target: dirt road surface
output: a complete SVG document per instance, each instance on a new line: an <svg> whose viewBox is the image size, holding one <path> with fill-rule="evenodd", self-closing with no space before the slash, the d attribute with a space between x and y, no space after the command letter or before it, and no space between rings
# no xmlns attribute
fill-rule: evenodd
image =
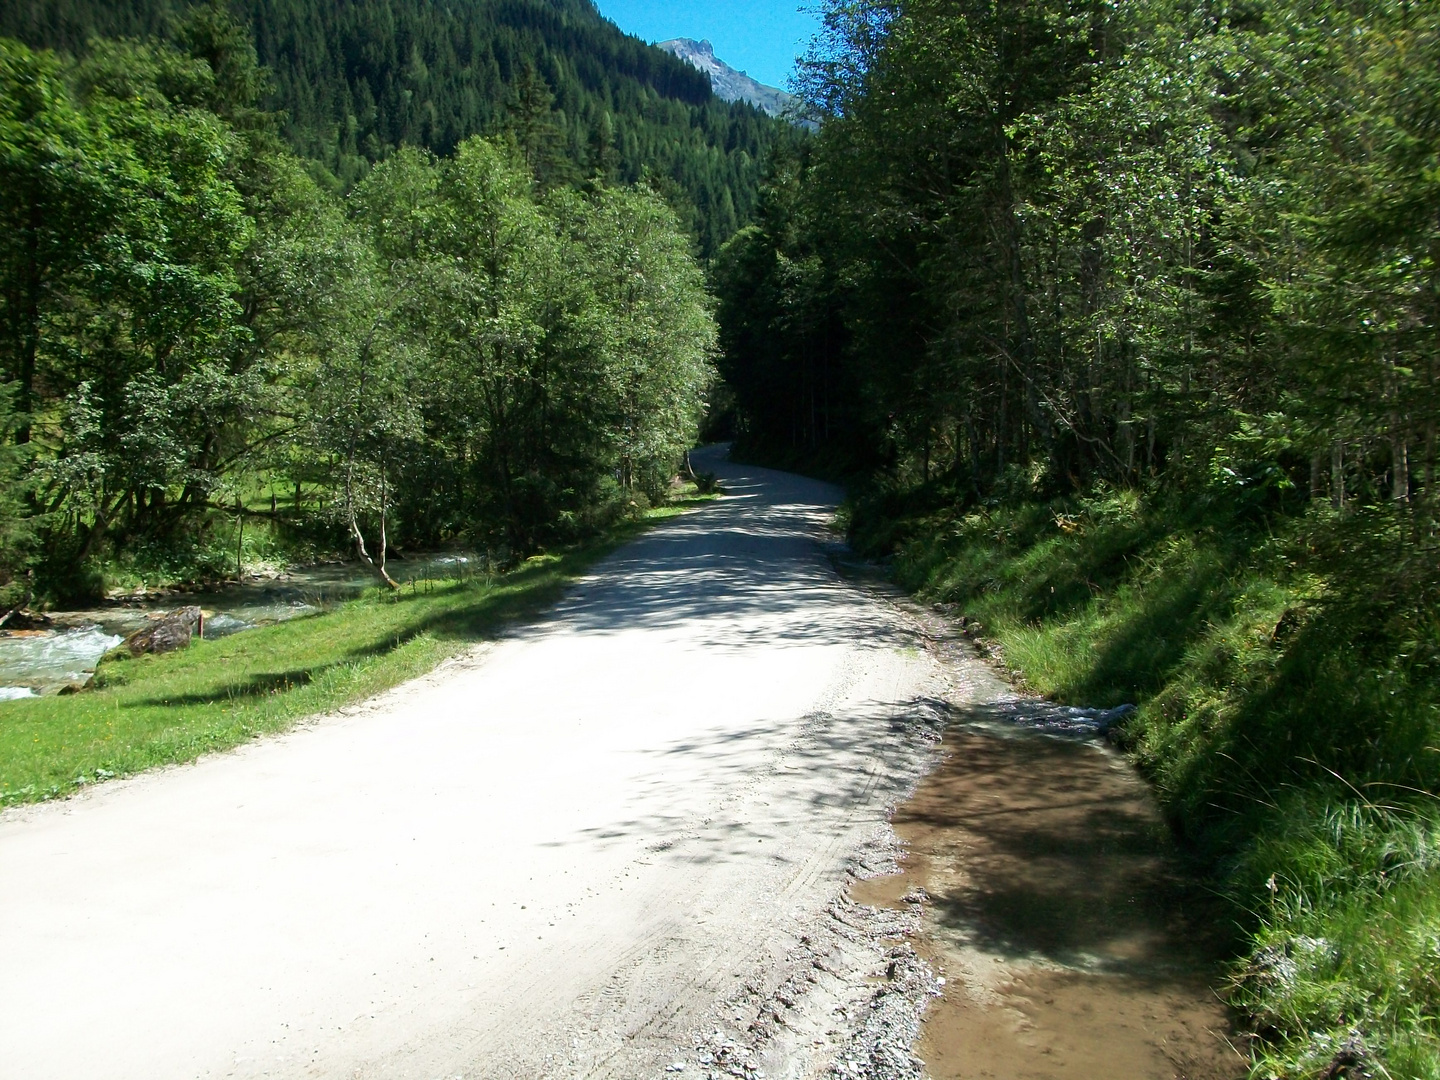
<svg viewBox="0 0 1440 1080"><path fill-rule="evenodd" d="M842 1071L912 1076L913 1002L929 991L877 918L842 898L848 873L886 858L886 813L933 756L938 671L898 612L839 579L825 553L836 490L795 476L728 464L712 451L696 462L719 473L731 496L661 526L606 560L547 617L364 706L238 750L0 817L0 1071L4 1080L162 1080L199 1077L624 1077L727 1075L807 1078ZM885 1002L876 983L904 988Z"/></svg>

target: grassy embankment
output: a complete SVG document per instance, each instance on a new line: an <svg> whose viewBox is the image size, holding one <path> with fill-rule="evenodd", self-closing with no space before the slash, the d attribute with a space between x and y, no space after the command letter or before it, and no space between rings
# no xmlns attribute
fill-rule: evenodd
<svg viewBox="0 0 1440 1080"><path fill-rule="evenodd" d="M1235 967L1235 1003L1253 1019L1256 1077L1440 1077L1440 784L1440 706L1435 541L1410 531L1404 514L1337 515L1283 492L1261 490L1168 500L1109 490L1084 498L955 509L954 494L934 491L860 500L848 513L856 546L870 553L893 552L898 581L930 599L959 603L1029 687L1064 702L1098 706L1134 701L1141 707L1122 739L1151 779L1179 835L1210 864L1233 901L1248 944Z"/></svg>
<svg viewBox="0 0 1440 1080"><path fill-rule="evenodd" d="M233 747L254 736L285 730L300 718L360 701L426 671L507 624L536 615L556 599L564 588L599 558L653 523L706 499L702 495L648 511L644 519L625 522L588 543L528 560L508 573L419 582L394 592L378 589L335 610L192 645L181 652L105 662L90 690L78 694L0 703L0 807L68 795L83 785Z"/></svg>

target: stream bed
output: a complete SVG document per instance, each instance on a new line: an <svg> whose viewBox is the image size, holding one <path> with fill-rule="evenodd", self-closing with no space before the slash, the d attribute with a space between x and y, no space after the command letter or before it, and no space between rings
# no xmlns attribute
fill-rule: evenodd
<svg viewBox="0 0 1440 1080"><path fill-rule="evenodd" d="M994 1077L1009 1080L1237 1080L1247 1072L1222 998L1225 915L1187 872L1144 781L1073 712L1037 702L1011 702L961 711L944 739L945 759L895 812L892 825L906 847L900 874L855 883L851 892L859 902L892 907L923 896L923 932L915 946L946 980L943 994L927 1009L917 1050L933 1080Z"/></svg>
<svg viewBox="0 0 1440 1080"><path fill-rule="evenodd" d="M116 596L93 608L48 613L54 629L0 631L0 701L51 694L86 681L101 657L131 633L181 606L198 605L205 613L204 637L212 638L327 610L375 586L375 578L358 562L295 568L277 576L194 590L179 590ZM471 572L480 565L475 556L464 553L434 553L392 562L387 569L398 582L453 577Z"/></svg>

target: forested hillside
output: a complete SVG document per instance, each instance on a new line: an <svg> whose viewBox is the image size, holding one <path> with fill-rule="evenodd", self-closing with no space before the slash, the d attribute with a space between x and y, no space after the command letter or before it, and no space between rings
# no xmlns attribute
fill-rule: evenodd
<svg viewBox="0 0 1440 1080"><path fill-rule="evenodd" d="M318 3L313 0L233 0L226 6L253 34L260 63L270 71L273 88L261 99L264 108L283 111L285 139L301 156L318 161L345 188L401 145L448 154L469 135L519 130L532 164L551 182L601 177L624 184L652 177L709 254L752 213L761 162L774 142L794 139L794 129L742 103L728 104L711 95L706 77L687 64L616 29L586 0L464 0L444 5L422 0L381 0L364 3ZM32 3L0 5L0 33L31 45L81 54L91 37L166 37L189 6L185 0L37 0Z"/></svg>
<svg viewBox="0 0 1440 1080"><path fill-rule="evenodd" d="M776 163L755 223L726 244L716 266L724 372L736 396L739 443L750 454L848 474L857 492L850 525L857 544L893 556L903 582L961 606L1032 686L1081 705L1141 704L1120 737L1152 775L1171 818L1228 889L1249 940L1232 999L1253 1019L1256 1076L1440 1076L1440 754L1440 544L1437 540L1436 428L1440 415L1440 184L1440 11L1400 0L1260 0L1242 5L1070 0L831 0L824 38L805 64L808 103L827 117L815 145Z"/></svg>
<svg viewBox="0 0 1440 1080"><path fill-rule="evenodd" d="M384 578L386 551L408 545L470 544L506 563L548 544L582 536L662 496L696 430L710 378L714 330L700 268L673 210L648 186L552 185L534 170L523 133L463 140L447 158L409 147L385 155L343 198L322 187L279 137L247 30L218 7L198 7L174 28L174 43L94 40L78 61L0 39L0 430L0 590L7 604L94 596L117 582L151 583L232 573L251 561L353 550Z"/></svg>

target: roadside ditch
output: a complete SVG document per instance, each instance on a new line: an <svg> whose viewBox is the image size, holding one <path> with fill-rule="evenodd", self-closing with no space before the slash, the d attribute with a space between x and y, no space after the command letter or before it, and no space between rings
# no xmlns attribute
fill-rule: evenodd
<svg viewBox="0 0 1440 1080"><path fill-rule="evenodd" d="M897 872L856 879L848 897L858 909L893 913L902 919L887 983L914 984L929 992L901 994L916 1003L915 1069L899 1070L895 1048L838 1058L830 1075L884 1079L914 1075L939 1080L1022 1077L1037 1080L1235 1080L1247 1072L1240 1034L1223 996L1229 930L1224 908L1191 870L1162 819L1148 786L1124 757L1104 742L1105 713L1064 708L1018 694L948 614L923 608L868 568L835 560L842 574L899 607L917 628L951 684L940 760L891 816L899 848ZM894 1009L894 986L875 993L875 1010Z"/></svg>

